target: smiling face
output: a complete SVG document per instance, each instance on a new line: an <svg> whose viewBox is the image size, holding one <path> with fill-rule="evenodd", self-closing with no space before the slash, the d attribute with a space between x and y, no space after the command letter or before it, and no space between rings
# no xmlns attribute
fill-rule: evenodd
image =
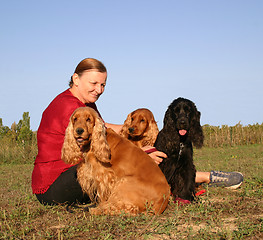
<svg viewBox="0 0 263 240"><path fill-rule="evenodd" d="M72 79L74 83L71 89L70 90L74 96L78 98L81 102L85 103L95 103L104 91L106 85L107 73L105 72L101 72L94 70L87 70L80 74L74 73L72 77Z"/></svg>
<svg viewBox="0 0 263 240"><path fill-rule="evenodd" d="M73 134L76 141L79 146L85 146L90 144L91 140L91 138L94 126L95 126L95 117L93 113L92 115L92 111L87 111L85 107L84 108L80 108L76 110L74 114L72 115L71 119L73 126Z"/></svg>

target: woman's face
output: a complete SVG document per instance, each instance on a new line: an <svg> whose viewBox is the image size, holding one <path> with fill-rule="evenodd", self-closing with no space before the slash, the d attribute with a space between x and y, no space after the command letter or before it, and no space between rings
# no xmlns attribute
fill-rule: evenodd
<svg viewBox="0 0 263 240"><path fill-rule="evenodd" d="M104 91L106 84L107 74L106 72L102 73L95 70L86 70L88 71L84 71L81 75L74 73L73 78L74 86L73 84L72 91L73 95L75 95L81 102L86 103L93 103L97 101L100 96Z"/></svg>

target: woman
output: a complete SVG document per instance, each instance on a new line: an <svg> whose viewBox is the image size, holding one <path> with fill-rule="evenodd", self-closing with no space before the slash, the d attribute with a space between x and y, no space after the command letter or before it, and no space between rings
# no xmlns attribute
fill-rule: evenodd
<svg viewBox="0 0 263 240"><path fill-rule="evenodd" d="M69 84L70 88L58 95L49 105L43 113L40 125L37 133L38 147L38 154L36 158L32 176L32 189L38 200L43 204L76 203L89 203L89 197L83 193L77 179L77 165L71 165L64 163L61 159L61 151L64 140L65 132L69 122L70 117L76 108L87 106L91 107L99 113L95 103L99 98L105 89L107 77L107 71L105 66L98 60L90 58L86 58L80 62L77 66ZM197 172L197 182L205 182L209 183L212 175L208 172L201 173ZM156 151L149 154L155 161L158 164L166 157L165 153ZM111 128L118 133L123 125L105 123L106 126ZM150 149L147 146L144 150Z"/></svg>
<svg viewBox="0 0 263 240"><path fill-rule="evenodd" d="M65 202L72 203L77 202L84 203L89 201L88 196L83 194L80 186L77 181L76 171L76 167L65 163L61 159L61 151L64 140L65 132L69 122L70 117L74 110L80 107L89 106L98 111L95 103L104 91L106 85L107 71L104 65L96 59L84 59L77 66L69 84L70 88L60 94L54 99L43 113L40 125L37 133L38 145L38 154L35 161L34 169L32 175L32 188L33 192L41 203L46 204L64 203ZM108 125L118 132L118 125Z"/></svg>

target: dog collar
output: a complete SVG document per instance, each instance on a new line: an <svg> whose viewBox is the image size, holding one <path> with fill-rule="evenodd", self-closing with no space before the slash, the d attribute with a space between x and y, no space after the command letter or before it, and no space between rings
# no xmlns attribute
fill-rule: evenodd
<svg viewBox="0 0 263 240"><path fill-rule="evenodd" d="M181 141L180 146L179 155L178 159L179 159L182 153L184 146L184 145Z"/></svg>

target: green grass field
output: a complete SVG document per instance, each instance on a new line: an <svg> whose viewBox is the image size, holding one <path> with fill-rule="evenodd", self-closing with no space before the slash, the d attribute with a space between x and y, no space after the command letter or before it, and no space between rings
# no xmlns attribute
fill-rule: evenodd
<svg viewBox="0 0 263 240"><path fill-rule="evenodd" d="M204 186L206 193L198 199L197 203L182 206L178 206L171 201L166 211L159 216L140 215L136 217L124 216L91 216L81 208L73 209L74 213L69 213L64 206L49 207L40 205L31 192L31 174L34 164L24 164L4 163L0 165L0 186L0 239L263 239L263 144L252 145L218 148L203 148L194 152L195 163L198 170L207 171L212 170L239 171L243 173L245 180L242 186L236 190L232 190L221 188L208 188Z"/></svg>

